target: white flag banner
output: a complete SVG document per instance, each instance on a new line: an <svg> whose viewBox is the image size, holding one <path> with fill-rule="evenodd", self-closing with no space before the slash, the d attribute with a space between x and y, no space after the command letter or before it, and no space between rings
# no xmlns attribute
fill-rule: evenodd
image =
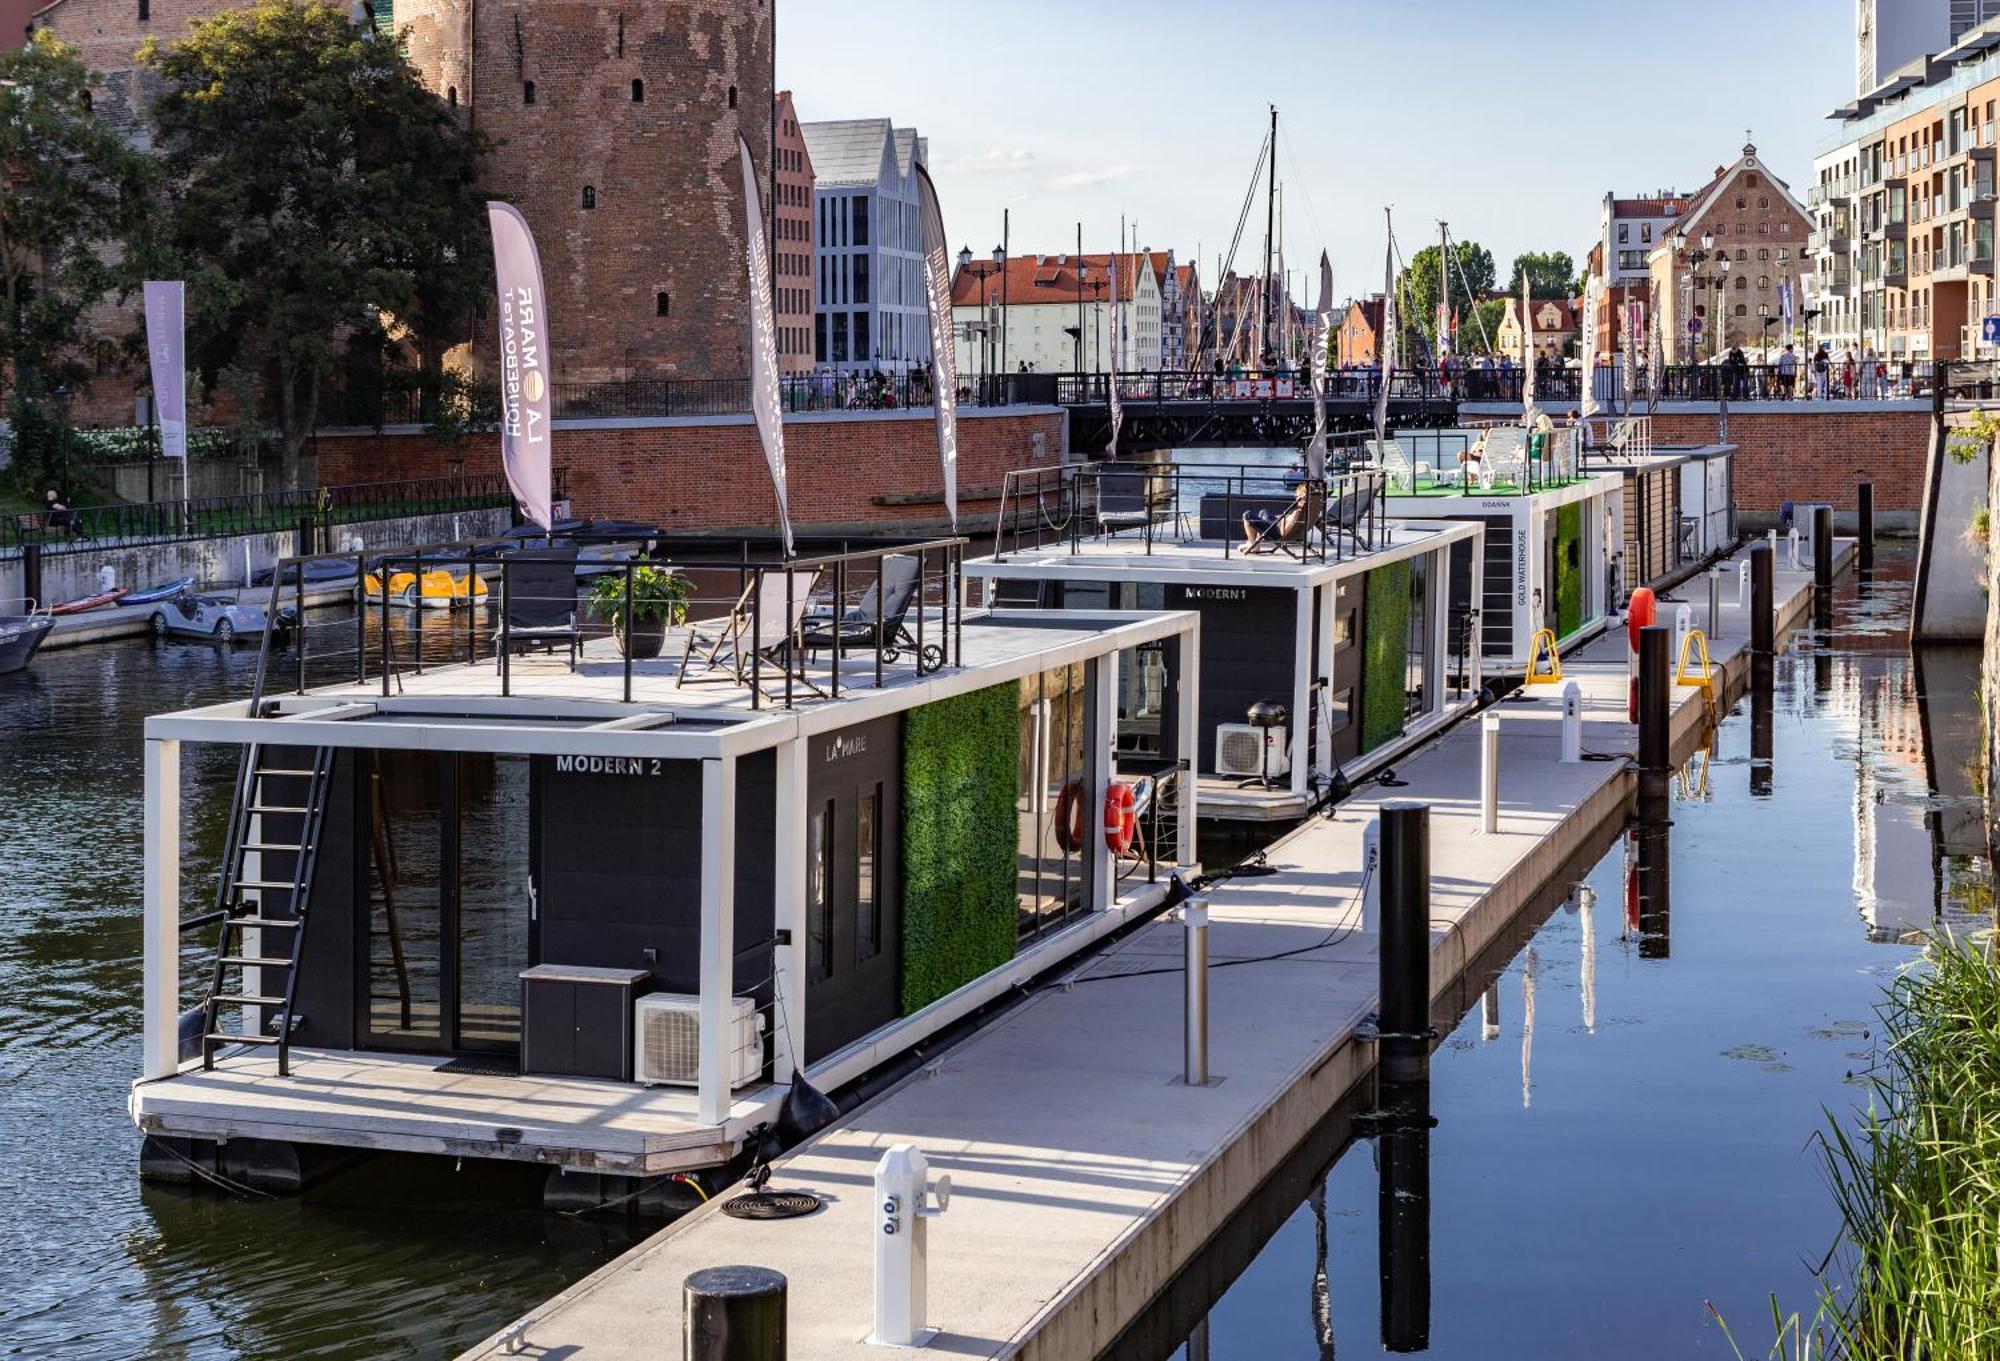
<svg viewBox="0 0 2000 1361"><path fill-rule="evenodd" d="M1664 340L1656 297L1648 309L1651 320L1647 349L1648 381L1648 415L1652 414L1660 400L1664 376Z"/></svg>
<svg viewBox="0 0 2000 1361"><path fill-rule="evenodd" d="M1579 411L1582 418L1587 419L1597 414L1599 406L1595 391L1595 382L1598 364L1598 336L1597 319L1600 297L1598 285L1594 279L1587 286L1583 301L1583 314L1580 320L1580 348L1581 380ZM1633 357L1628 344L1624 358L1629 371Z"/></svg>
<svg viewBox="0 0 2000 1361"><path fill-rule="evenodd" d="M788 557L793 553L793 535L789 518L783 420L768 251L764 229L764 214L757 172L747 143L739 136L739 156L746 213L747 244L746 261L749 288L750 360L750 401L773 484L784 553Z"/></svg>
<svg viewBox="0 0 2000 1361"><path fill-rule="evenodd" d="M1389 395L1397 360L1399 326L1394 265L1394 244L1392 235L1385 251L1385 284L1383 298L1380 356L1380 388L1377 395L1374 423L1380 461L1380 447L1387 437Z"/></svg>
<svg viewBox="0 0 2000 1361"><path fill-rule="evenodd" d="M187 457L185 354L185 282L177 281L146 281L143 286L144 314L156 415L164 457L183 459Z"/></svg>
<svg viewBox="0 0 2000 1361"><path fill-rule="evenodd" d="M550 350L543 278L534 237L523 215L509 203L489 202L488 211L495 260L498 307L496 332L500 350L500 428L503 468L524 518L548 531L552 523Z"/></svg>
<svg viewBox="0 0 2000 1361"><path fill-rule="evenodd" d="M943 483L943 499L952 528L957 529L956 369L947 242L935 187L926 171L919 165L917 171L932 356L931 393Z"/></svg>
<svg viewBox="0 0 2000 1361"><path fill-rule="evenodd" d="M1119 278L1122 263L1117 255L1112 255L1109 272L1109 372L1106 376L1110 424L1110 436L1106 450L1107 458L1116 461L1119 437L1122 424L1122 406L1117 382L1120 365L1122 323L1119 310Z"/></svg>
<svg viewBox="0 0 2000 1361"><path fill-rule="evenodd" d="M1624 309L1624 345L1627 361L1624 377L1623 400L1625 416L1631 416L1636 405L1638 388L1637 356L1643 341L1645 323L1643 304L1628 300Z"/></svg>
<svg viewBox="0 0 2000 1361"><path fill-rule="evenodd" d="M1535 422L1537 387L1535 365L1536 351L1529 279L1525 269L1523 273L1521 304L1522 358L1522 400L1525 425L1532 426Z"/></svg>
<svg viewBox="0 0 2000 1361"><path fill-rule="evenodd" d="M1307 474L1315 481L1325 478L1328 452L1326 414L1327 355L1332 316L1333 276L1328 255L1323 250L1320 265L1320 278L1310 360L1310 376L1314 408L1313 433L1306 452Z"/></svg>

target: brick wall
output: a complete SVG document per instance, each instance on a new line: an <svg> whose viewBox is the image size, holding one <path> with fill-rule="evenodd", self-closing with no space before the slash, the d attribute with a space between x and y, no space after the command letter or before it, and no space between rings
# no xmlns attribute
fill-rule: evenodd
<svg viewBox="0 0 2000 1361"><path fill-rule="evenodd" d="M1729 440L1740 448L1734 467L1737 508L1753 517L1775 515L1784 500L1827 501L1839 512L1855 511L1858 481L1873 481L1877 514L1888 518L1883 527L1913 527L1923 490L1931 416L1928 403L1809 403L1732 406L1729 419ZM1718 421L1712 408L1679 412L1659 411L1652 420L1655 444L1701 444L1715 441Z"/></svg>
<svg viewBox="0 0 2000 1361"><path fill-rule="evenodd" d="M557 422L554 449L576 515L639 520L678 530L760 527L775 523L775 507L756 429L747 416L653 421ZM927 526L943 520L934 426L928 411L903 415L834 415L794 418L785 425L791 513L794 527ZM1061 462L1065 415L1054 408L1001 413L962 413L958 426L961 523L992 515L1003 475L1011 469ZM319 480L328 485L500 471L497 437L484 437L452 449L421 433L321 434L318 442Z"/></svg>

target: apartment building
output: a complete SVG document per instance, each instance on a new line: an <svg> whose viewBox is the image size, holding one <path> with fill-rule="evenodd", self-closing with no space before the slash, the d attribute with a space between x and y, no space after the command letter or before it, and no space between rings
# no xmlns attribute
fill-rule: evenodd
<svg viewBox="0 0 2000 1361"><path fill-rule="evenodd" d="M1817 332L1833 344L1911 360L2000 357L2000 347L1982 339L1983 319L2000 314L1995 295L1996 118L2000 118L2000 18L1975 26L1946 48L1907 63L1879 85L1829 114L1834 130L1815 162L1812 307L1823 315Z"/></svg>
<svg viewBox="0 0 2000 1361"><path fill-rule="evenodd" d="M1651 290L1662 334L1676 363L1708 360L1733 348L1774 349L1794 340L1785 327L1785 297L1794 298L1790 319L1797 330L1804 277L1810 270L1811 219L1783 182L1761 161L1754 144L1746 143L1736 161L1718 168L1709 183L1693 196L1668 237L1650 253Z"/></svg>

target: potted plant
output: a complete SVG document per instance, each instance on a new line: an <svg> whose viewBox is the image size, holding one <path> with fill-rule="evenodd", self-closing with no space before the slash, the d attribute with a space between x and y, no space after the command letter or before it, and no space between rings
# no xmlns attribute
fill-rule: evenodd
<svg viewBox="0 0 2000 1361"><path fill-rule="evenodd" d="M684 623L691 586L687 579L672 569L639 563L629 568L631 619L626 620L627 594L627 571L607 572L594 579L589 598L594 613L610 621L623 651L634 659L651 659L660 654L668 625Z"/></svg>

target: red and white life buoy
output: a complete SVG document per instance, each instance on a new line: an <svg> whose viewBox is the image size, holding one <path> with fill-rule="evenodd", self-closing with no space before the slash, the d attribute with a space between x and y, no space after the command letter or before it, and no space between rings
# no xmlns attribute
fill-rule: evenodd
<svg viewBox="0 0 2000 1361"><path fill-rule="evenodd" d="M1131 848L1135 835L1135 796L1131 785L1113 781L1108 787L1104 807L1104 834L1106 847L1116 855L1123 855Z"/></svg>
<svg viewBox="0 0 2000 1361"><path fill-rule="evenodd" d="M1638 656L1642 629L1656 624L1657 604L1655 593L1648 587L1639 587L1632 592L1627 607L1628 657L1628 721L1636 723L1638 719Z"/></svg>

